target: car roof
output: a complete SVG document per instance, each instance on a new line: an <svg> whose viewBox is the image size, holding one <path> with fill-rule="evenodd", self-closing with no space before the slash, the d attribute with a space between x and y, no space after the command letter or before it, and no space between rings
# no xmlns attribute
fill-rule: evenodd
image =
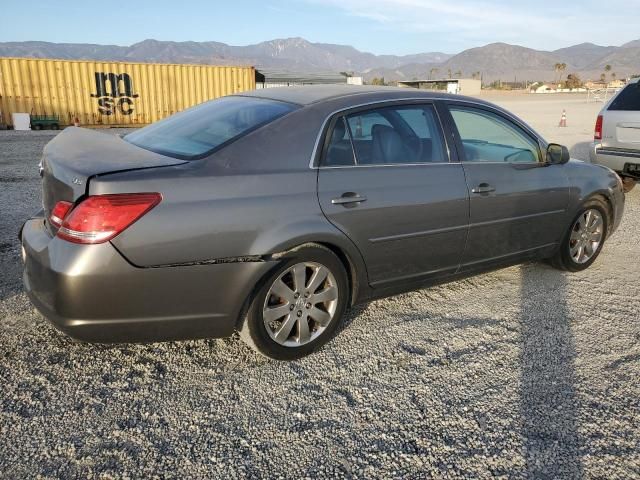
<svg viewBox="0 0 640 480"><path fill-rule="evenodd" d="M409 88L374 86L336 85L310 85L308 86L280 87L261 89L241 93L237 95L263 98L287 102L305 106L339 99L348 99L354 97L374 97L379 100L388 97L391 101L403 98L458 98L461 96Z"/></svg>
<svg viewBox="0 0 640 480"><path fill-rule="evenodd" d="M376 103L383 103L389 101L414 100L418 99L431 100L444 100L459 101L480 106L486 106L499 111L517 121L540 139L544 138L523 121L510 112L499 106L479 98L412 88L372 86L338 85L317 85L278 87L255 90L234 94L238 96L261 98L292 103L304 107L316 106L327 115L353 107Z"/></svg>

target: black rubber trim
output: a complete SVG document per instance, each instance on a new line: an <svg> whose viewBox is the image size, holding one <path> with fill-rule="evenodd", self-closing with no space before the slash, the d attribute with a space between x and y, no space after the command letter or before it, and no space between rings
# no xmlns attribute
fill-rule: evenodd
<svg viewBox="0 0 640 480"><path fill-rule="evenodd" d="M621 156L621 157L636 158L640 159L640 152L636 152L627 150L609 149L603 148L599 148L601 149L596 149L596 154L598 155Z"/></svg>

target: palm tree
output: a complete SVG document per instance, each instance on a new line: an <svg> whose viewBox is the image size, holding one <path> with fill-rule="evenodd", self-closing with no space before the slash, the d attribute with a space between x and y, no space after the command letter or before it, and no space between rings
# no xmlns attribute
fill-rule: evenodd
<svg viewBox="0 0 640 480"><path fill-rule="evenodd" d="M563 73L566 69L567 66L566 63L561 63L559 66L560 73L560 77L559 78L558 83L560 83L563 75Z"/></svg>
<svg viewBox="0 0 640 480"><path fill-rule="evenodd" d="M607 64L604 68L605 73L603 75L605 76L601 78L604 82L606 79L606 73L610 71L611 71L612 68L611 65Z"/></svg>
<svg viewBox="0 0 640 480"><path fill-rule="evenodd" d="M558 73L560 71L562 63L555 63L554 66L554 73L555 71L554 78L554 83L557 83Z"/></svg>
<svg viewBox="0 0 640 480"><path fill-rule="evenodd" d="M452 78L452 71L449 67L448 72L448 77L449 79Z"/></svg>
<svg viewBox="0 0 640 480"><path fill-rule="evenodd" d="M431 80L434 74L438 72L439 70L440 69L433 67L435 68L431 68L429 74L429 79Z"/></svg>

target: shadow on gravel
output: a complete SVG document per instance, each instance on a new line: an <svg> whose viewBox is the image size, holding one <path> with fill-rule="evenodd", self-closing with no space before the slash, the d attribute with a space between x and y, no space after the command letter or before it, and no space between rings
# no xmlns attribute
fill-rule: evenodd
<svg viewBox="0 0 640 480"><path fill-rule="evenodd" d="M523 422L523 453L529 478L539 479L572 478L582 478L583 474L579 452L580 444L577 421L577 396L575 388L575 346L570 324L566 293L566 279L564 273L542 265L523 265L521 269L521 305L522 339L521 362L522 367L521 396L521 411Z"/></svg>
<svg viewBox="0 0 640 480"><path fill-rule="evenodd" d="M586 162L590 162L590 156L589 151L591 146L591 142L578 142L570 148L570 152L571 158L582 160Z"/></svg>
<svg viewBox="0 0 640 480"><path fill-rule="evenodd" d="M22 265L19 254L20 246L17 239L14 244L7 242L0 242L0 302L22 291Z"/></svg>

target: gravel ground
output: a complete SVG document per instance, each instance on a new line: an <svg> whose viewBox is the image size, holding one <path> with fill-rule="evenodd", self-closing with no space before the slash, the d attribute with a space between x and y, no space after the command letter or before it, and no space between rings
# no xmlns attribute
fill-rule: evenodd
<svg viewBox="0 0 640 480"><path fill-rule="evenodd" d="M17 230L26 216L39 208L40 196L36 167L42 147L53 135L48 132L0 132L0 477L5 478L299 478L310 477L415 478L640 478L640 338L638 284L640 277L637 238L640 227L640 187L628 195L626 216L618 232L608 241L598 261L585 273L565 274L538 263L515 267L450 284L371 303L351 311L339 336L318 354L297 362L279 363L258 357L236 338L159 344L106 346L77 343L54 330L31 306L21 288Z"/></svg>

